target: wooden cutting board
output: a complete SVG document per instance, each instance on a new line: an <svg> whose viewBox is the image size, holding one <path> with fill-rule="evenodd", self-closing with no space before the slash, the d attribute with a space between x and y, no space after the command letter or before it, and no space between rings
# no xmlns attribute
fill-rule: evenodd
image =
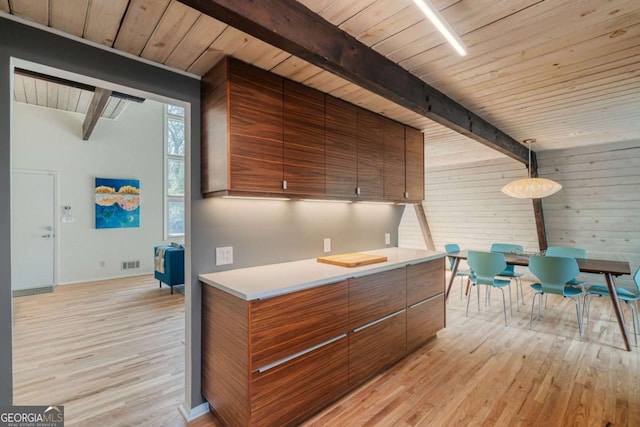
<svg viewBox="0 0 640 427"><path fill-rule="evenodd" d="M354 267L371 264L384 262L389 259L385 256L381 256L372 254L358 253L347 253L338 255L318 257L316 262L331 264L346 267Z"/></svg>

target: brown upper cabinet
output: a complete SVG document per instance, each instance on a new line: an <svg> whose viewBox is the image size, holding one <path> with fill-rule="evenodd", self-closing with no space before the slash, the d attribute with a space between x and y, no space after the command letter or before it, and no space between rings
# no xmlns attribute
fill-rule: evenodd
<svg viewBox="0 0 640 427"><path fill-rule="evenodd" d="M206 196L233 195L277 197L282 196L381 201L420 201L423 197L423 149L422 134L416 130L308 87L231 58L225 58L202 78L202 193Z"/></svg>
<svg viewBox="0 0 640 427"><path fill-rule="evenodd" d="M202 79L202 193L208 194L230 190L259 193L282 193L283 169L283 78L237 61L223 60Z"/></svg>
<svg viewBox="0 0 640 427"><path fill-rule="evenodd" d="M384 145L383 136L384 131L383 124L384 117L364 109L358 107L357 116L357 144L358 148L357 171L358 180L356 193L359 199L370 200L383 200Z"/></svg>
<svg viewBox="0 0 640 427"><path fill-rule="evenodd" d="M411 127L405 126L405 175L406 173L405 186L406 191L405 200L415 202L421 202L424 198L424 178L425 174L424 167L425 162L424 155L424 138L422 132Z"/></svg>
<svg viewBox="0 0 640 427"><path fill-rule="evenodd" d="M383 135L384 147L384 200L401 200L405 199L405 126L388 118L384 118L384 131Z"/></svg>
<svg viewBox="0 0 640 427"><path fill-rule="evenodd" d="M288 80L284 80L284 192L304 195L321 196L325 195L325 105L324 94L307 86Z"/></svg>
<svg viewBox="0 0 640 427"><path fill-rule="evenodd" d="M357 120L358 108L354 105L326 94L325 118L326 128L326 192L327 196L347 199L355 197L358 182L357 163L358 159Z"/></svg>

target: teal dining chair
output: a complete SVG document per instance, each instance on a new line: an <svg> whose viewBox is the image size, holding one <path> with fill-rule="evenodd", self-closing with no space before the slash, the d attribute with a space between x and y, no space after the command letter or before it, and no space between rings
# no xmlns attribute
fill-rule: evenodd
<svg viewBox="0 0 640 427"><path fill-rule="evenodd" d="M538 298L538 319L540 320L542 316L542 296L546 294L551 294L560 295L573 300L576 306L578 325L580 340L582 340L582 320L581 313L580 296L584 293L583 289L567 285L568 282L579 274L579 268L577 262L574 258L534 255L529 258L529 269L541 282L532 284L531 287L535 292L532 300L532 304L530 320L530 330L532 326L536 295Z"/></svg>
<svg viewBox="0 0 640 427"><path fill-rule="evenodd" d="M473 272L470 278L472 285L476 286L478 301L478 312L480 309L480 297L479 286L484 285L493 288L498 288L502 294L505 327L507 325L506 304L503 287L509 286L510 307L512 302L510 289L511 280L506 280L497 278L500 272L506 268L506 263L504 254L495 252L468 251L468 255L467 262ZM468 294L466 313L467 318L472 291L470 290Z"/></svg>
<svg viewBox="0 0 640 427"><path fill-rule="evenodd" d="M637 333L640 328L640 320L638 316L638 302L640 299L640 266L632 277L636 287L635 293L625 288L615 287L618 299L619 300L625 302L631 309L635 343L636 347L638 346ZM605 285L595 285L588 288L585 295L585 316L586 314L587 324L589 320L590 304L590 296L596 296L600 297L605 296L610 297L609 287Z"/></svg>
<svg viewBox="0 0 640 427"><path fill-rule="evenodd" d="M552 256L574 258L586 259L587 257L585 249L580 248L568 247L553 246L547 248L545 252L545 256ZM583 286L585 282L572 279L568 284L572 286Z"/></svg>
<svg viewBox="0 0 640 427"><path fill-rule="evenodd" d="M519 311L520 297L524 305L524 297L521 278L524 274L516 273L514 265L507 265L506 268L497 276L503 277L507 277L511 280L516 280L516 295L517 311ZM523 246L515 244L499 243L492 243L490 250L491 252L514 253L520 254L523 253Z"/></svg>
<svg viewBox="0 0 640 427"><path fill-rule="evenodd" d="M460 298L464 297L463 296L463 283L464 281L463 277L467 276L467 283L469 283L469 276L471 276L471 272L470 269L460 269L459 267L456 273L456 277L460 277ZM445 244L445 252L450 253L460 252L460 248L458 244ZM450 269L452 272L455 260L453 257L448 257Z"/></svg>

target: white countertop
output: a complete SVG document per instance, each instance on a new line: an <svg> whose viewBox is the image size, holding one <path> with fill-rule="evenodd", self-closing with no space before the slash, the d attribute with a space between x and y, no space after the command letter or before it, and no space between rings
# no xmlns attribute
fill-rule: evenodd
<svg viewBox="0 0 640 427"><path fill-rule="evenodd" d="M317 262L315 258L311 259L218 272L198 275L200 281L236 296L245 300L252 300L272 297L339 281L354 277L362 276L392 269L419 262L423 262L444 257L445 253L441 252L396 248L385 248L369 251L359 251L365 253L386 256L389 261L357 267L343 267Z"/></svg>

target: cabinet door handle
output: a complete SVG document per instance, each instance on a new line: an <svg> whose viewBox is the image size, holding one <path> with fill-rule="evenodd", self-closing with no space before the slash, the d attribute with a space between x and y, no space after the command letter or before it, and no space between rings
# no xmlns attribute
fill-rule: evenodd
<svg viewBox="0 0 640 427"><path fill-rule="evenodd" d="M282 186L283 190L287 190L287 181L285 180L282 181Z"/></svg>
<svg viewBox="0 0 640 427"><path fill-rule="evenodd" d="M405 192L404 194L404 198L407 199L409 198L409 192Z"/></svg>
<svg viewBox="0 0 640 427"><path fill-rule="evenodd" d="M304 355L313 351L319 348L326 346L347 336L347 334L345 333L340 335L321 343L301 351L284 358L262 367L257 370L258 373L262 373L269 370L281 365L289 361Z"/></svg>
<svg viewBox="0 0 640 427"><path fill-rule="evenodd" d="M356 195L360 195L361 193L361 189L360 187L356 187Z"/></svg>
<svg viewBox="0 0 640 427"><path fill-rule="evenodd" d="M374 325L401 314L406 311L406 308L405 308L376 320L364 325L354 329L353 332L355 333L370 327Z"/></svg>

